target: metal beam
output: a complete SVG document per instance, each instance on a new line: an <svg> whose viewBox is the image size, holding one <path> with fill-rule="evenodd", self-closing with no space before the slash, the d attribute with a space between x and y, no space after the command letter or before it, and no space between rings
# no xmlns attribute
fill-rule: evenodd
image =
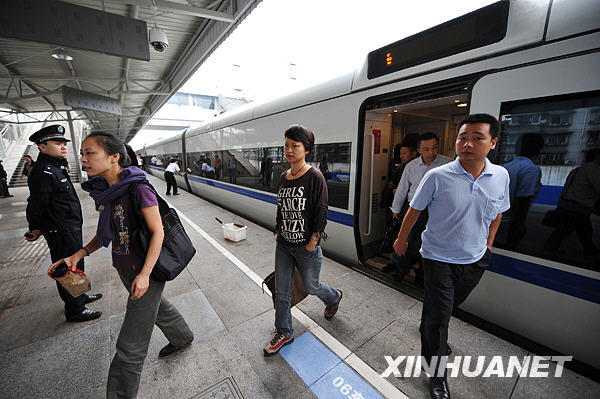
<svg viewBox="0 0 600 399"><path fill-rule="evenodd" d="M160 0L154 0L157 10L167 11L174 13L216 20L230 23L234 21L233 16L226 13L215 11L168 1ZM152 9L153 7L152 0L107 0L107 1L121 4L125 3L127 4L140 6Z"/></svg>
<svg viewBox="0 0 600 399"><path fill-rule="evenodd" d="M124 82L126 83L139 81L140 82L158 82L164 85L165 81L163 79L157 78L137 78L124 81L122 77L96 77L76 76L75 79L79 81L105 81ZM69 76L59 77L55 76L15 75L11 75L14 80L27 80L31 81L35 80L52 81L68 81L73 80L73 76ZM8 78L1 78L0 76L0 80Z"/></svg>
<svg viewBox="0 0 600 399"><path fill-rule="evenodd" d="M54 90L45 92L40 92L36 94L32 94L18 97L5 98L1 100L0 105L7 104L11 102L26 100L41 97L53 95L62 93L61 89ZM172 93L161 91L136 91L118 90L108 92L98 92L90 91L91 93L98 94L107 94L111 95L116 94L142 95L168 96Z"/></svg>

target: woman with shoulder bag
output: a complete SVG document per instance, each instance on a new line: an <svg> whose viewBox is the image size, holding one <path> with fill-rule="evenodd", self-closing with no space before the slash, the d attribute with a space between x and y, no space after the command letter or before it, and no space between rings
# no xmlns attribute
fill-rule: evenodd
<svg viewBox="0 0 600 399"><path fill-rule="evenodd" d="M159 353L160 358L177 352L189 346L193 339L193 333L179 312L162 294L165 283L154 280L150 276L160 254L164 237L163 227L156 195L150 186L139 182L146 180L146 174L136 166L129 166L136 156L130 157L124 143L113 134L97 132L88 135L81 145L81 164L91 179L81 185L94 200L100 215L96 234L89 243L64 261L73 269L80 259L94 252L102 246L107 247L112 241L112 260L121 280L130 294L124 319L116 344L116 353L110 366L107 384L107 398L136 398L143 366L154 325L158 326L170 342ZM139 231L139 223L145 223L151 236L148 250L144 251L134 232ZM132 206L132 195L137 195L144 221L137 220L136 213ZM130 190L134 183L135 191Z"/></svg>
<svg viewBox="0 0 600 399"><path fill-rule="evenodd" d="M293 125L286 130L284 135L285 139L284 151L286 159L292 167L282 174L277 197L278 202L276 227L277 241L275 257L275 311L275 323L276 331L273 337L265 346L263 350L265 356L273 356L284 346L294 342L291 309L291 292L293 269L297 265L307 293L318 296L325 303L324 318L329 319L335 315L342 297L342 292L320 282L319 278L323 257L319 241L326 238L324 231L327 220L328 189L325 179L321 172L306 163L306 157L314 148L314 135L312 131L300 125Z"/></svg>

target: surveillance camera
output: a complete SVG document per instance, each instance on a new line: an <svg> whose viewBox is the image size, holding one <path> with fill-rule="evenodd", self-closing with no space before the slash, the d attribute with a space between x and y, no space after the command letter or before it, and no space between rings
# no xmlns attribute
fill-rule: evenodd
<svg viewBox="0 0 600 399"><path fill-rule="evenodd" d="M149 35L149 42L157 52L163 52L168 46L168 39L165 31L161 29L155 27L150 30Z"/></svg>

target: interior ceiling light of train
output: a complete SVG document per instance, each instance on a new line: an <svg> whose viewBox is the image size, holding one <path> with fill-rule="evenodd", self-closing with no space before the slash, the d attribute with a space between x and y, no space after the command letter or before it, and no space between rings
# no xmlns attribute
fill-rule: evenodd
<svg viewBox="0 0 600 399"><path fill-rule="evenodd" d="M13 123L68 122L68 118L84 120L91 131L105 131L114 133L129 142L152 116L185 82L208 57L216 47L254 8L258 2L253 0L169 0L82 0L33 2L22 0L7 2L0 18L0 124Z"/></svg>

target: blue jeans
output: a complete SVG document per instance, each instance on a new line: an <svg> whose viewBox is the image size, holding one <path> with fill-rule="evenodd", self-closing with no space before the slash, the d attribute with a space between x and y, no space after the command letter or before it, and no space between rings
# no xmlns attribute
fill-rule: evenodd
<svg viewBox="0 0 600 399"><path fill-rule="evenodd" d="M275 308L276 312L275 321L275 328L287 337L292 337L294 333L292 324L291 305L291 288L294 264L297 264L300 273L307 293L318 296L325 305L332 305L338 302L339 295L337 291L329 286L320 282L319 278L323 257L321 247L317 246L316 250L312 251L306 250L304 246L296 247L292 247L277 243L275 257L275 270L276 292Z"/></svg>

